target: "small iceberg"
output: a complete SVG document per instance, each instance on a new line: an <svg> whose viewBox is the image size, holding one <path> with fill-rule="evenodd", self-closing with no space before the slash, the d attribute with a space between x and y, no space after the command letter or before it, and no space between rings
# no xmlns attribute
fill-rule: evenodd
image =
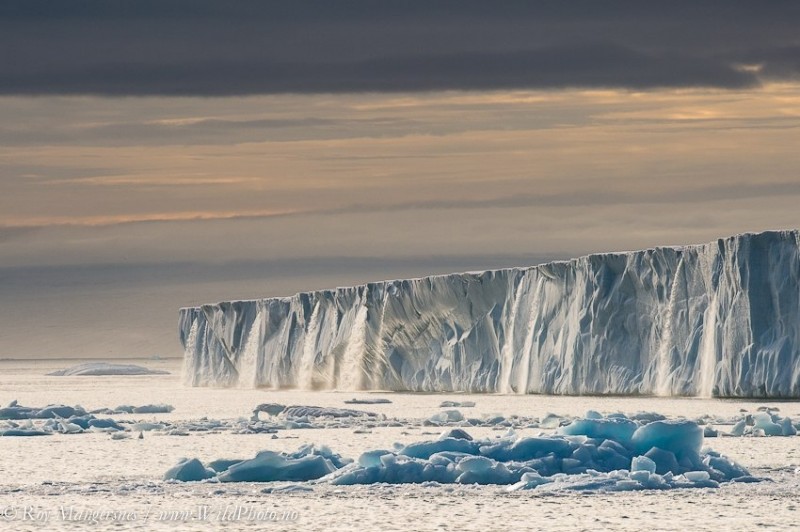
<svg viewBox="0 0 800 532"><path fill-rule="evenodd" d="M46 374L49 376L114 376L161 375L169 374L169 372L161 370L155 370L132 364L116 364L101 362L94 362L80 364L67 368Z"/></svg>
<svg viewBox="0 0 800 532"><path fill-rule="evenodd" d="M392 402L391 400L384 398L352 398L354 399L344 401L345 404L373 405L376 404L391 404Z"/></svg>

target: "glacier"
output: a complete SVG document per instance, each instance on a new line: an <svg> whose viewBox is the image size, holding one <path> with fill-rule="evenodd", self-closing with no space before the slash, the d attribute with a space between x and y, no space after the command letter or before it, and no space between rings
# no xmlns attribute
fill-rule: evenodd
<svg viewBox="0 0 800 532"><path fill-rule="evenodd" d="M188 385L318 389L576 394L632 394L719 397L800 397L800 232L793 230L741 234L706 244L591 255L529 267L433 276L415 279L385 281L276 298L227 302L180 309L179 332L184 351L184 373Z"/></svg>

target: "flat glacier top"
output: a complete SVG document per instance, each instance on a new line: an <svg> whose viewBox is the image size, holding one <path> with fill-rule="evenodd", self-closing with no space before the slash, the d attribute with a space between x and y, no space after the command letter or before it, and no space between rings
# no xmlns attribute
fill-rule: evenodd
<svg viewBox="0 0 800 532"><path fill-rule="evenodd" d="M783 229L755 232L745 232L719 239L713 242L679 245L666 245L636 250L628 250L593 253L569 259L559 260L528 266L520 266L487 270L480 270L457 272L418 277L412 277L404 279L392 279L369 281L356 286L364 286L388 284L406 281L418 281L428 279L438 279L461 275L468 275L475 276L490 273L509 271L526 271L535 270L549 265L564 264L572 264L582 261L615 256L623 256L638 253L650 253L662 250L672 250L678 252L684 252L691 249L713 245L721 241L728 241L746 237L769 234L781 234L798 233L800 229ZM311 294L317 292L333 292L344 289L353 288L353 286L340 286L333 288L298 292L292 295L274 296L268 296L257 298L238 300L242 302L259 301L267 299L288 300L303 295ZM180 311L200 308L205 305L180 307ZM228 301L220 301L209 305L224 303Z"/></svg>

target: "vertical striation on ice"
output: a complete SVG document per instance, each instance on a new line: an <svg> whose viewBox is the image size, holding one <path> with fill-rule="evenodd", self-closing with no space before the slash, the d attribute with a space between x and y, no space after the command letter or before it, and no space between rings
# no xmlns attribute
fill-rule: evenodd
<svg viewBox="0 0 800 532"><path fill-rule="evenodd" d="M367 389L579 394L638 394L779 397L800 397L800 233L794 230L738 235L705 245L657 248L633 252L600 254L538 266L370 283L358 286L298 294L291 297L221 303L180 310L180 337L185 350L185 375L190 385L296 387L311 389Z"/></svg>

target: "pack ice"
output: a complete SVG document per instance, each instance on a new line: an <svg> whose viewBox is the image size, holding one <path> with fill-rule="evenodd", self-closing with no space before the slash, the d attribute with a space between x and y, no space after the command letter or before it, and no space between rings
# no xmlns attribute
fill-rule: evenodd
<svg viewBox="0 0 800 532"><path fill-rule="evenodd" d="M291 297L228 302L180 310L180 338L185 350L185 371L189 385L197 385L322 389L364 389L581 394L642 394L747 397L800 397L800 234L796 230L737 235L708 244L593 255L531 267L370 283L365 285L297 294Z"/></svg>

